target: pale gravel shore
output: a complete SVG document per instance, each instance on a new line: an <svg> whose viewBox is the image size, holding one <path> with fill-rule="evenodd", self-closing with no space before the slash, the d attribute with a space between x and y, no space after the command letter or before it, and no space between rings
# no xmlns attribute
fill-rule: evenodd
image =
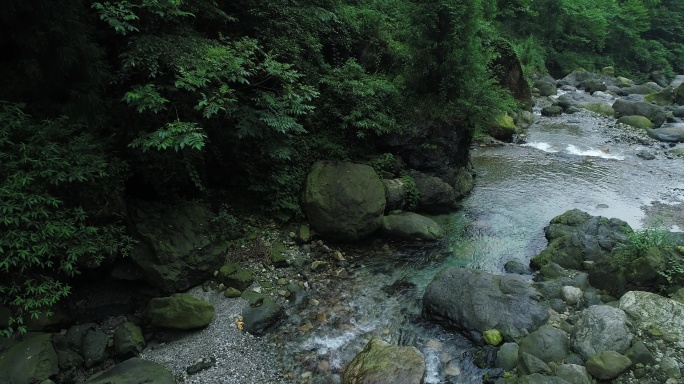
<svg viewBox="0 0 684 384"><path fill-rule="evenodd" d="M216 291L204 292L199 286L187 292L192 296L212 303L215 308L215 316L211 323L203 329L167 343L149 346L140 354L141 358L162 364L173 373L179 383L196 384L284 384L289 383L282 376L281 359L278 355L278 351L263 340L243 332L238 329L235 321L247 304L243 299L229 299ZM185 370L202 358L216 358L216 365L193 375L188 375Z"/></svg>

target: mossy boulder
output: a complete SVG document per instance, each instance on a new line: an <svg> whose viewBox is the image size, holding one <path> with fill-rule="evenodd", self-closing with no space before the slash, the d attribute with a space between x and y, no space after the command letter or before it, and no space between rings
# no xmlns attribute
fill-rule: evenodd
<svg viewBox="0 0 684 384"><path fill-rule="evenodd" d="M382 229L384 233L390 236L411 240L417 239L434 241L444 237L444 230L437 222L427 217L411 212L404 212L399 214L391 215L383 217L382 224Z"/></svg>
<svg viewBox="0 0 684 384"><path fill-rule="evenodd" d="M553 362L562 362L570 353L570 340L565 333L557 328L545 325L541 327L537 330L531 333L521 340L519 344L519 354L528 353L538 358L546 363Z"/></svg>
<svg viewBox="0 0 684 384"><path fill-rule="evenodd" d="M373 337L359 354L347 365L343 377L343 384L422 384L426 368L423 354L414 347L404 347L391 345L379 338Z"/></svg>
<svg viewBox="0 0 684 384"><path fill-rule="evenodd" d="M653 123L649 119L643 116L632 115L630 116L623 116L618 119L617 122L637 128L645 129L646 128L653 128Z"/></svg>
<svg viewBox="0 0 684 384"><path fill-rule="evenodd" d="M118 357L128 357L139 354L144 348L146 344L141 328L132 322L124 322L116 328L113 339L114 341L114 349Z"/></svg>
<svg viewBox="0 0 684 384"><path fill-rule="evenodd" d="M632 80L629 79L625 77L618 76L615 82L618 87L624 88L632 86L633 84Z"/></svg>
<svg viewBox="0 0 684 384"><path fill-rule="evenodd" d="M615 76L615 71L614 67L610 66L607 66L602 68L601 73L606 76L613 77Z"/></svg>
<svg viewBox="0 0 684 384"><path fill-rule="evenodd" d="M493 123L487 128L487 133L491 136L498 140L507 142L511 142L513 137L517 132L517 128L512 117L506 113L498 115L495 119ZM555 85L554 88L555 91Z"/></svg>
<svg viewBox="0 0 684 384"><path fill-rule="evenodd" d="M196 329L205 327L210 323L214 316L214 306L210 303L193 297L184 293L175 294L170 297L158 298L151 299L148 308L148 316L153 326L173 329L186 330Z"/></svg>
<svg viewBox="0 0 684 384"><path fill-rule="evenodd" d="M237 263L229 263L220 268L216 277L217 282L223 284L227 287L234 288L240 291L243 291L249 287L254 281L254 277L252 271L248 268L244 268ZM276 249L277 254L279 247L283 247L282 251L284 252L284 246L281 242L276 242Z"/></svg>
<svg viewBox="0 0 684 384"><path fill-rule="evenodd" d="M555 96L557 93L557 88L555 82L540 80L539 80L534 83L534 87L538 89L539 91L539 95L542 96Z"/></svg>
<svg viewBox="0 0 684 384"><path fill-rule="evenodd" d="M457 209L458 205L456 192L452 186L439 177L428 175L415 171L409 175L413 178L418 194L417 211L437 214L442 213L448 213Z"/></svg>
<svg viewBox="0 0 684 384"><path fill-rule="evenodd" d="M286 255L286 248L283 242L279 241L275 241L272 245L269 254L269 260L272 265L277 268L283 268L289 266Z"/></svg>
<svg viewBox="0 0 684 384"><path fill-rule="evenodd" d="M553 117L562 115L563 111L563 110L560 106L556 105L551 105L553 106L549 106L542 108L541 112L542 116Z"/></svg>
<svg viewBox="0 0 684 384"><path fill-rule="evenodd" d="M615 351L607 350L608 351L603 351L590 356L586 363L586 369L594 378L601 380L610 380L615 378L630 367L632 363L629 358Z"/></svg>
<svg viewBox="0 0 684 384"><path fill-rule="evenodd" d="M342 162L332 162L320 161L314 164L306 179L302 201L303 209L307 216L310 225L316 232L334 239L344 241L357 241L369 235L379 229L386 202L384 188L381 180L371 166Z"/></svg>
<svg viewBox="0 0 684 384"><path fill-rule="evenodd" d="M655 127L659 127L666 121L668 114L664 108L656 105L641 101L633 101L622 99L618 99L613 103L612 107L615 111L615 116L619 118L623 116L628 116L639 115L647 118L652 122Z"/></svg>
<svg viewBox="0 0 684 384"><path fill-rule="evenodd" d="M59 372L58 361L58 357L52 343L52 334L40 334L38 335L31 335L25 340L14 345L0 356L0 383L25 384L30 384L39 383L55 375Z"/></svg>
<svg viewBox="0 0 684 384"><path fill-rule="evenodd" d="M499 331L495 329L490 329L492 330L487 330L483 332L483 337L486 343L493 346L498 346L503 341L503 337Z"/></svg>
<svg viewBox="0 0 684 384"><path fill-rule="evenodd" d="M670 87L665 87L662 91L651 93L645 96L644 99L645 102L654 103L661 106L665 106L670 105L673 103L675 96L675 92L674 88Z"/></svg>
<svg viewBox="0 0 684 384"><path fill-rule="evenodd" d="M138 384L142 383L151 384L176 384L174 377L167 369L160 364L134 357L103 371L98 373L88 378L83 384Z"/></svg>
<svg viewBox="0 0 684 384"><path fill-rule="evenodd" d="M615 113L615 111L609 104L601 102L592 102L590 103L582 103L582 107L590 111L601 115L608 116L613 116Z"/></svg>

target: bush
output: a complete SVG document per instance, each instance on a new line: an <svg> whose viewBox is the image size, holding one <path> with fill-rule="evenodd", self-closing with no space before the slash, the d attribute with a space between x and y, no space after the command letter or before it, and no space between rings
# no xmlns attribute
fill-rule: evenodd
<svg viewBox="0 0 684 384"><path fill-rule="evenodd" d="M64 118L52 120L36 121L24 113L20 105L0 103L0 229L0 304L9 307L12 312L9 328L0 332L6 335L16 331L25 332L24 319L28 316L36 317L71 292L66 279L79 273L79 268L98 266L105 257L127 253L132 244L117 216L117 209L121 209L120 199L122 166L105 157L103 148L79 126L71 124Z"/></svg>

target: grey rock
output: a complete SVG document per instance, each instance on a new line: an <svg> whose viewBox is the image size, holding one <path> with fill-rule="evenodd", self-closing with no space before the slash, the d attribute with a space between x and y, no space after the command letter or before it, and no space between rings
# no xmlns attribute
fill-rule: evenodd
<svg viewBox="0 0 684 384"><path fill-rule="evenodd" d="M652 138L664 142L684 142L684 125L677 125L663 128L651 129L646 129L647 134Z"/></svg>
<svg viewBox="0 0 684 384"><path fill-rule="evenodd" d="M545 116L550 117L559 116L563 113L563 109L560 106L554 105L550 106L549 106L542 108L541 112L542 116Z"/></svg>
<svg viewBox="0 0 684 384"><path fill-rule="evenodd" d="M106 359L107 355L106 350L109 340L109 336L105 333L99 330L89 330L84 335L81 347L81 353L84 359L84 366L88 368L101 363Z"/></svg>
<svg viewBox="0 0 684 384"><path fill-rule="evenodd" d="M656 329L663 334L663 338L675 340L675 345L679 348L684 348L684 304L671 299L665 298L654 293L638 291L631 291L624 294L620 299L619 308L625 311L637 328L647 332L651 332Z"/></svg>
<svg viewBox="0 0 684 384"><path fill-rule="evenodd" d="M602 351L611 350L623 353L631 346L632 336L627 326L627 317L624 311L620 309L605 305L596 305L588 308L580 315L571 338L573 348L582 356L586 359L590 356Z"/></svg>
<svg viewBox="0 0 684 384"><path fill-rule="evenodd" d="M681 372L678 361L673 357L667 356L663 357L660 363L661 370L667 375L668 378L674 379L678 379L682 377Z"/></svg>
<svg viewBox="0 0 684 384"><path fill-rule="evenodd" d="M655 358L651 352L642 341L636 341L632 346L624 355L631 360L634 365L638 364L649 365L655 365L656 363Z"/></svg>
<svg viewBox="0 0 684 384"><path fill-rule="evenodd" d="M170 297L158 298L151 299L148 308L148 316L152 325L159 327L184 330L196 329L205 327L210 323L214 316L214 307L211 303L197 299L187 294L176 294Z"/></svg>
<svg viewBox="0 0 684 384"><path fill-rule="evenodd" d="M281 306L268 296L258 294L246 293L242 296L249 301L249 307L245 308L242 313L244 324L243 330L255 335L261 335L265 333L274 326L284 315L284 310Z"/></svg>
<svg viewBox="0 0 684 384"><path fill-rule="evenodd" d="M570 305L575 305L583 298L583 293L581 289L576 287L570 286L563 286L561 290L561 296L564 301Z"/></svg>
<svg viewBox="0 0 684 384"><path fill-rule="evenodd" d="M446 213L454 211L458 207L456 192L452 186L444 181L440 177L431 176L418 172L412 172L410 174L414 181L419 194L419 198L417 206L418 211L430 213Z"/></svg>
<svg viewBox="0 0 684 384"><path fill-rule="evenodd" d="M131 322L125 322L117 327L114 333L114 349L118 357L128 357L141 353L146 344L141 328Z"/></svg>
<svg viewBox="0 0 684 384"><path fill-rule="evenodd" d="M571 364L562 364L555 369L554 374L559 377L565 380L571 384L593 384L592 378L585 367L581 365Z"/></svg>
<svg viewBox="0 0 684 384"><path fill-rule="evenodd" d="M613 103L612 107L615 111L615 116L618 117L636 115L646 117L652 122L654 127L660 127L666 120L668 114L664 108L656 105L641 101L631 101L623 99L618 99Z"/></svg>
<svg viewBox="0 0 684 384"><path fill-rule="evenodd" d="M382 181L384 186L386 203L385 211L388 212L396 210L401 210L404 208L406 200L406 185L402 179L383 179Z"/></svg>
<svg viewBox="0 0 684 384"><path fill-rule="evenodd" d="M549 326L541 326L539 329L531 333L520 341L519 346L519 354L527 353L533 355L546 363L551 362L562 362L570 353L570 344L569 339L564 332L556 328Z"/></svg>
<svg viewBox="0 0 684 384"><path fill-rule="evenodd" d="M51 342L52 334L40 334L35 336L30 336L27 339L16 344L0 356L0 383L23 384L32 384L40 382L53 376L59 372L58 357Z"/></svg>
<svg viewBox="0 0 684 384"><path fill-rule="evenodd" d="M520 262L516 261L509 261L505 263L504 268L506 272L514 274L525 275L529 275L532 273L531 272L530 268L526 265Z"/></svg>
<svg viewBox="0 0 684 384"><path fill-rule="evenodd" d="M568 382L560 377L543 375L538 373L524 376L517 380L515 384L568 384Z"/></svg>
<svg viewBox="0 0 684 384"><path fill-rule="evenodd" d="M517 366L518 356L519 347L517 343L509 342L502 345L497 352L496 361L496 367L500 368L506 371L511 371Z"/></svg>
<svg viewBox="0 0 684 384"><path fill-rule="evenodd" d="M426 368L423 354L414 347L394 346L374 336L365 347L346 367L343 377L343 383L348 384L374 383L383 384L418 384L422 383Z"/></svg>
<svg viewBox="0 0 684 384"><path fill-rule="evenodd" d="M499 276L480 270L450 267L438 273L425 290L423 298L423 313L426 318L441 322L464 332L474 340L481 342L481 335L485 330L498 329L507 341L520 339L544 324L549 316L547 309L537 301L538 293L532 286L530 282L518 276L513 275Z"/></svg>
<svg viewBox="0 0 684 384"><path fill-rule="evenodd" d="M537 373L550 374L551 372L550 368L545 362L538 358L528 353L523 352L519 354L518 363L517 367L519 372L527 375Z"/></svg>

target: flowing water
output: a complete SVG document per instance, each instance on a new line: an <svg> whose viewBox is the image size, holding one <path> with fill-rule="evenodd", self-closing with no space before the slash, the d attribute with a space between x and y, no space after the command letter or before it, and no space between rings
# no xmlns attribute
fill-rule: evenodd
<svg viewBox="0 0 684 384"><path fill-rule="evenodd" d="M482 269L495 273L505 273L502 265L511 260L525 263L547 245L542 230L553 217L575 207L594 215L620 218L636 229L659 223L673 230L684 230L684 221L681 207L684 202L684 158L667 159L665 155L668 146L658 143L649 146L638 144L637 135L615 126L614 119L601 117L588 112L541 119L528 128L526 144L473 148L472 163L477 172L476 187L464 201L464 210L442 220L450 230L449 238L440 246L395 244L387 251L359 248L356 253L367 252L350 278L342 281L323 281L318 286L328 285L330 298L308 306L316 313L297 312L302 324L307 324L306 317L312 318L312 328L284 342L295 382L327 383L340 381L342 369L374 334L392 343L417 347L425 356L427 369L426 383L481 383L484 372L473 364L473 356L477 349L461 336L424 321L420 317L422 292L435 274L446 266L456 265ZM646 161L635 155L645 149L655 154L657 159Z"/></svg>

